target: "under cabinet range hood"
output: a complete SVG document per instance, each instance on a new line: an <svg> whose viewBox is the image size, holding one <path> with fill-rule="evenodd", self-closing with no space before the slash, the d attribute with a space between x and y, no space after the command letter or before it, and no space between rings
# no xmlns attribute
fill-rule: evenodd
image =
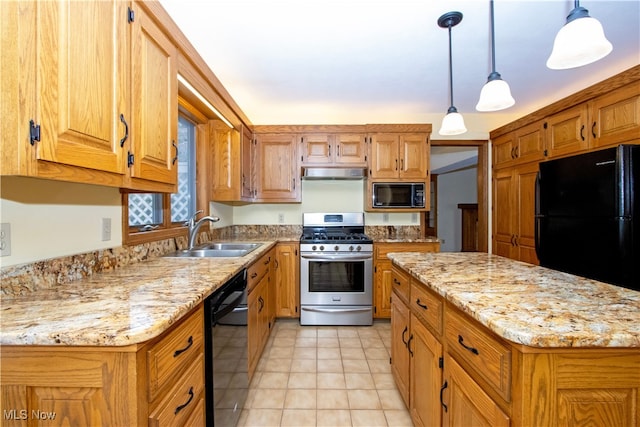
<svg viewBox="0 0 640 427"><path fill-rule="evenodd" d="M367 169L363 167L341 168L319 167L302 167L302 179L309 180L361 180L367 178Z"/></svg>

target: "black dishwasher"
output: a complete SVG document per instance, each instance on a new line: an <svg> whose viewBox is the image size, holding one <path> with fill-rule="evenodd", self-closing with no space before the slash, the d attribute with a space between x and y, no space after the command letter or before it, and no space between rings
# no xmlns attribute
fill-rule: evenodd
<svg viewBox="0 0 640 427"><path fill-rule="evenodd" d="M206 412L207 426L223 427L236 425L240 416L248 393L247 328L247 308L246 304L247 292L246 287L247 269L243 269L205 300L205 350Z"/></svg>

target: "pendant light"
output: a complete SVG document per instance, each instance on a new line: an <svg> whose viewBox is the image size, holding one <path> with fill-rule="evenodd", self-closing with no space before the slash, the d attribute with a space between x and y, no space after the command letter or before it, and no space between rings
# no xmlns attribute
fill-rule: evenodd
<svg viewBox="0 0 640 427"><path fill-rule="evenodd" d="M495 62L495 42L494 19L494 1L490 0L490 16L491 38L491 46L492 72L489 74L487 82L482 88L476 110L485 112L502 110L510 107L514 105L515 101L511 94L509 86L501 77L501 75L496 71Z"/></svg>
<svg viewBox="0 0 640 427"><path fill-rule="evenodd" d="M447 12L438 19L438 25L443 28L448 28L449 42L449 72L450 94L450 106L443 120L442 125L439 131L439 135L457 135L465 133L467 130L462 116L453 104L453 90L452 67L452 53L451 32L451 28L461 22L463 16L461 12Z"/></svg>
<svg viewBox="0 0 640 427"><path fill-rule="evenodd" d="M555 38L552 52L546 64L549 69L566 69L579 67L596 61L608 55L612 50L612 44L606 39L602 26L598 20L590 17L587 9L579 6L579 1L575 0L573 9L567 17L567 22L559 31Z"/></svg>

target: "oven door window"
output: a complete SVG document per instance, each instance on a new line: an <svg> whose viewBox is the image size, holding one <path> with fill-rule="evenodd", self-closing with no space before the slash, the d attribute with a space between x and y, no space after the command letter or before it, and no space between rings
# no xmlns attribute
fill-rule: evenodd
<svg viewBox="0 0 640 427"><path fill-rule="evenodd" d="M309 292L364 292L365 285L364 281L365 273L365 261L309 261Z"/></svg>

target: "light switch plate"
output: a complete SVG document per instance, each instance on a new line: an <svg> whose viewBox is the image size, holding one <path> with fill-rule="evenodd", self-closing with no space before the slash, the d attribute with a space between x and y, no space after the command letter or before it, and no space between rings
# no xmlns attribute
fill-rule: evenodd
<svg viewBox="0 0 640 427"><path fill-rule="evenodd" d="M11 255L11 230L10 223L0 223L0 257L8 256Z"/></svg>

